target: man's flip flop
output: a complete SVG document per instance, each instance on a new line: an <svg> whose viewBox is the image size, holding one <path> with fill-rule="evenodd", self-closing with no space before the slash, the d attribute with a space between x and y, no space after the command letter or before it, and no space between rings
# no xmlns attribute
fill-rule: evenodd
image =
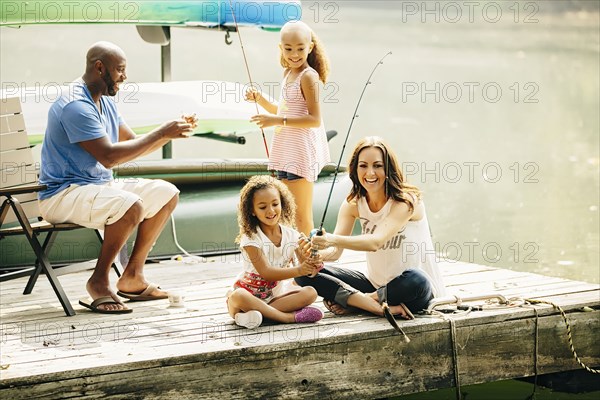
<svg viewBox="0 0 600 400"><path fill-rule="evenodd" d="M109 296L104 296L92 301L90 298L84 299L80 299L79 304L89 309L93 312L104 314L123 314L130 313L134 310L128 308L113 310L107 310L97 307L103 304L109 304L122 305Z"/></svg>
<svg viewBox="0 0 600 400"><path fill-rule="evenodd" d="M122 297L129 299L131 301L147 301L165 299L169 298L167 294L161 295L150 295L156 290L162 290L157 284L150 283L143 291L139 293L125 292L121 291L117 291L117 294Z"/></svg>

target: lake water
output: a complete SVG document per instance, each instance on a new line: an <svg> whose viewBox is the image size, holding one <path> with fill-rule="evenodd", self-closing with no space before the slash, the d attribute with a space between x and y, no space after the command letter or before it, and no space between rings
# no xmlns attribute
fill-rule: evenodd
<svg viewBox="0 0 600 400"><path fill-rule="evenodd" d="M449 258L591 282L600 282L599 253L599 19L598 2L495 2L467 3L376 2L354 1L326 2L303 2L303 16L324 42L332 64L330 81L322 90L322 106L326 127L341 132L330 144L334 160L338 159L356 102L368 76L379 59L391 51L368 86L349 138L349 148L363 135L379 135L388 140L398 154L409 181L423 189L437 251ZM4 28L0 31L2 85L40 86L71 81L82 74L85 50L97 39L117 42L127 53L129 82L160 81L160 47L142 42L132 26L95 25ZM172 29L173 80L224 80L248 82L236 34L232 46L224 45L224 32ZM241 31L254 81L265 90L279 83L282 71L278 64L278 34L248 28ZM264 149L259 134L249 136L245 146L213 142L175 143L174 157L198 157L215 155L264 157Z"/></svg>
<svg viewBox="0 0 600 400"><path fill-rule="evenodd" d="M322 92L322 108L327 129L336 129L341 134L329 144L336 161L359 96L374 65L389 51L393 52L377 70L364 96L350 136L349 148L364 135L382 135L397 152L409 181L424 190L432 232L440 253L448 258L596 283L600 282L599 251L599 127L600 19L597 2L543 1L445 2L304 1L303 19L315 29L328 51L332 67L330 80ZM132 26L100 26L50 26L0 30L0 68L2 84L35 86L70 81L82 74L86 49L98 39L118 43L127 53L129 82L160 81L160 52L158 46L142 42ZM237 36L231 46L224 45L224 32L184 29L172 29L173 79L248 81ZM241 31L254 81L265 89L280 81L282 72L278 64L278 34L248 28ZM198 140L198 146L174 144L174 157L231 156L264 157L261 134L249 136L245 146Z"/></svg>

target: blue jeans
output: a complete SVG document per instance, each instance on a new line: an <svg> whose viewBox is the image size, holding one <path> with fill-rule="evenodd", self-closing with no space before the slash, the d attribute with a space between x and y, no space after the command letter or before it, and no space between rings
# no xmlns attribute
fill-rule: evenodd
<svg viewBox="0 0 600 400"><path fill-rule="evenodd" d="M349 296L357 292L370 293L377 291L380 302L387 301L388 305L393 306L403 303L413 312L418 312L427 308L428 304L433 298L433 288L427 277L419 269L408 269L385 285L379 288L374 287L363 273L345 268L327 266L313 278L303 276L294 279L301 286L311 286L315 288L320 296L326 300L335 302L343 307L348 307L347 301Z"/></svg>

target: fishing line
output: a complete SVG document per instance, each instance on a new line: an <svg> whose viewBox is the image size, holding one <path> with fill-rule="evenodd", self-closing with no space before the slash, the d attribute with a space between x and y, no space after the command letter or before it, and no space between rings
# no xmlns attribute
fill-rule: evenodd
<svg viewBox="0 0 600 400"><path fill-rule="evenodd" d="M359 98L352 118L345 138L338 162L335 171L333 179L323 214L320 224L318 229L313 229L311 232L311 238L315 234L322 235L323 226L325 220L333 190L337 177L342 160L343 156L355 118L358 117L357 113L362 99L368 85L371 84L371 79L379 65L383 64L383 60L389 55L392 54L391 51L387 53L380 59L371 72L365 84L361 94Z"/></svg>
<svg viewBox="0 0 600 400"><path fill-rule="evenodd" d="M383 60L392 53L389 51L380 59L371 72L363 88L355 109L341 150L339 159L335 170L333 179L328 196L319 227L310 231L309 239L315 235L320 236L323 234L323 227L330 202L334 186L336 181L343 156L355 118L358 117L357 113L362 99L368 85L371 84L371 79L379 65L383 64ZM307 276L314 278L317 274L324 266L322 263L313 273ZM318 251L314 246L311 250L311 257L317 257Z"/></svg>
<svg viewBox="0 0 600 400"><path fill-rule="evenodd" d="M355 118L358 117L358 110L367 87L367 86L371 84L371 79L377 69L388 55L392 54L390 51L381 58L374 67L369 76L363 88L355 109L341 150L340 155L336 168L321 221L319 226L320 227L311 231L310 236L319 235L323 235L323 227L333 191L343 156ZM384 315L388 321L397 332L401 334L405 343L409 343L410 339L397 323L388 305L384 301L382 308ZM316 257L317 250L313 248L311 252ZM316 272L309 276L313 277L316 276ZM387 180L386 182L386 192L387 190Z"/></svg>
<svg viewBox="0 0 600 400"><path fill-rule="evenodd" d="M254 90L254 84L252 79L250 70L245 51L242 39L238 25L237 20L232 2L232 0L229 0L229 4L231 11L234 23L240 44L249 81L250 87ZM264 131L261 126L260 129L262 136L267 158L269 158L269 152L266 137ZM257 101L254 102L256 109L256 114L260 114L259 107Z"/></svg>

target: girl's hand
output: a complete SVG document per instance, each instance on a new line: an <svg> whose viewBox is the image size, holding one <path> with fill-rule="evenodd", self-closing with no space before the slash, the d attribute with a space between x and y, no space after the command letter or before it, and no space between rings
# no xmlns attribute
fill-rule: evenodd
<svg viewBox="0 0 600 400"><path fill-rule="evenodd" d="M268 127L280 125L282 118L275 115L269 114L259 114L251 117L250 121L257 124L261 128L268 128Z"/></svg>
<svg viewBox="0 0 600 400"><path fill-rule="evenodd" d="M180 117L187 123L190 124L193 129L194 129L197 127L198 119L195 113L194 114L188 115L185 114Z"/></svg>
<svg viewBox="0 0 600 400"><path fill-rule="evenodd" d="M258 102L261 97L260 92L254 88L250 88L246 91L245 96L245 100L251 102Z"/></svg>
<svg viewBox="0 0 600 400"><path fill-rule="evenodd" d="M307 237L303 234L301 234L299 239L298 242L298 250L299 250L297 254L298 257L300 262L302 262L307 259L310 258L311 254L312 246L309 238Z"/></svg>
<svg viewBox="0 0 600 400"><path fill-rule="evenodd" d="M310 257L310 262L314 264L316 266L323 264L323 258L321 254L317 252L316 255Z"/></svg>
<svg viewBox="0 0 600 400"><path fill-rule="evenodd" d="M301 261L302 261L310 257L311 261L318 260L314 262L317 264L323 262L322 255L318 251L318 246L314 245L313 244L308 237L303 234L301 234L298 244L299 245ZM313 250L315 251L316 255L313 255Z"/></svg>
<svg viewBox="0 0 600 400"><path fill-rule="evenodd" d="M307 259L300 264L299 269L300 276L305 276L312 275L319 271L316 270L320 266L320 262L319 264L315 264L312 259Z"/></svg>

